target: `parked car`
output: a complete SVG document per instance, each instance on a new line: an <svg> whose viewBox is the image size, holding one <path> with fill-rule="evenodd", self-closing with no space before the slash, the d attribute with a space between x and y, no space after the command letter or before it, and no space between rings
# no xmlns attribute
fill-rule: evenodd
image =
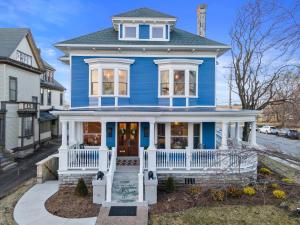
<svg viewBox="0 0 300 225"><path fill-rule="evenodd" d="M279 129L277 133L277 136L288 137L288 135L289 129L285 128L281 128L283 129Z"/></svg>
<svg viewBox="0 0 300 225"><path fill-rule="evenodd" d="M287 137L293 139L299 139L299 132L296 130L290 129L287 134Z"/></svg>
<svg viewBox="0 0 300 225"><path fill-rule="evenodd" d="M262 126L264 125L257 125L256 130L257 131L259 132L260 128L264 127Z"/></svg>
<svg viewBox="0 0 300 225"><path fill-rule="evenodd" d="M275 127L271 127L270 132L270 134L277 135L278 131L279 130Z"/></svg>
<svg viewBox="0 0 300 225"><path fill-rule="evenodd" d="M260 128L259 127L259 132L262 133L271 134L271 132L272 134L271 129L276 129L276 127L267 125L264 126Z"/></svg>

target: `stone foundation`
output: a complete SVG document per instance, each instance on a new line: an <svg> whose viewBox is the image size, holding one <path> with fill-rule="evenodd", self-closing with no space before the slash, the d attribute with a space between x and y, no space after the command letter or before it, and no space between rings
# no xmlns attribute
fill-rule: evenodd
<svg viewBox="0 0 300 225"><path fill-rule="evenodd" d="M60 186L76 186L78 182L78 179L83 178L86 184L86 185L91 186L92 184L92 180L95 178L96 174L96 173L72 173L68 174L59 174L59 182Z"/></svg>
<svg viewBox="0 0 300 225"><path fill-rule="evenodd" d="M160 186L164 186L166 181L168 177L172 177L174 179L176 187L177 186L183 186L189 184L193 184L194 181L196 183L194 184L199 184L205 186L212 186L228 184L248 184L252 181L257 179L257 170L249 172L243 173L209 173L205 174L189 173L159 173L157 174L158 182Z"/></svg>

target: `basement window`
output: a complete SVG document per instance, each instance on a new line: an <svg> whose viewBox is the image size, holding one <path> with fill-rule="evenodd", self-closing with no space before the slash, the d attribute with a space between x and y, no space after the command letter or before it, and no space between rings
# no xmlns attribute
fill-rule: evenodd
<svg viewBox="0 0 300 225"><path fill-rule="evenodd" d="M188 185L194 185L195 183L195 178L185 178L185 184Z"/></svg>

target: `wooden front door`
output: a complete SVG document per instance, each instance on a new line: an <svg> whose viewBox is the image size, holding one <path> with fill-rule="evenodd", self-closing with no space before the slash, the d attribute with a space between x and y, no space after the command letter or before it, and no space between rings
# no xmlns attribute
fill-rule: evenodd
<svg viewBox="0 0 300 225"><path fill-rule="evenodd" d="M117 148L118 156L138 156L139 142L139 128L138 123L134 122L122 122L118 123L118 141Z"/></svg>

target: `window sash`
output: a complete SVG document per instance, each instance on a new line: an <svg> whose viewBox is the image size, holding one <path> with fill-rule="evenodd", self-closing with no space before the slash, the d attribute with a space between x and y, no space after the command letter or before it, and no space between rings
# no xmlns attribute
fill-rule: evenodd
<svg viewBox="0 0 300 225"><path fill-rule="evenodd" d="M52 91L48 90L47 100L47 104L50 105L51 105L51 92Z"/></svg>
<svg viewBox="0 0 300 225"><path fill-rule="evenodd" d="M112 69L103 69L102 76L102 95L114 95L114 88L115 84L114 83L114 75L115 77L114 70Z"/></svg>
<svg viewBox="0 0 300 225"><path fill-rule="evenodd" d="M165 125L164 123L158 123L157 126L157 148L161 149L165 149L166 145L166 144Z"/></svg>
<svg viewBox="0 0 300 225"><path fill-rule="evenodd" d="M90 85L91 95L96 96L98 95L99 91L99 78L98 69L92 69L91 72L91 80L90 78L91 82Z"/></svg>
<svg viewBox="0 0 300 225"><path fill-rule="evenodd" d="M124 37L127 38L137 38L137 27L135 26L124 26Z"/></svg>
<svg viewBox="0 0 300 225"><path fill-rule="evenodd" d="M196 88L197 80L196 71L190 70L189 71L189 96L196 96Z"/></svg>
<svg viewBox="0 0 300 225"><path fill-rule="evenodd" d="M170 80L169 75L169 71L167 70L161 70L160 73L160 95L163 96L168 96L170 93L170 89L169 91L170 83L169 85Z"/></svg>
<svg viewBox="0 0 300 225"><path fill-rule="evenodd" d="M33 134L33 128L32 121L33 123L32 117L24 117L23 120L23 136L32 136Z"/></svg>
<svg viewBox="0 0 300 225"><path fill-rule="evenodd" d="M119 70L118 75L119 80L118 78L119 82L118 93L120 96L126 96L128 93L128 71L126 70Z"/></svg>
<svg viewBox="0 0 300 225"><path fill-rule="evenodd" d="M40 98L40 104L43 105L44 105L44 89L41 89Z"/></svg>
<svg viewBox="0 0 300 225"><path fill-rule="evenodd" d="M150 38L155 39L163 39L164 37L164 27L162 26L154 26L150 29L152 29L152 37Z"/></svg>
<svg viewBox="0 0 300 225"><path fill-rule="evenodd" d="M185 70L174 70L173 76L174 76L173 80L174 86L173 90L174 92L174 96L184 96L185 94Z"/></svg>
<svg viewBox="0 0 300 225"><path fill-rule="evenodd" d="M17 101L17 78L11 77L9 79L9 100L12 101Z"/></svg>

